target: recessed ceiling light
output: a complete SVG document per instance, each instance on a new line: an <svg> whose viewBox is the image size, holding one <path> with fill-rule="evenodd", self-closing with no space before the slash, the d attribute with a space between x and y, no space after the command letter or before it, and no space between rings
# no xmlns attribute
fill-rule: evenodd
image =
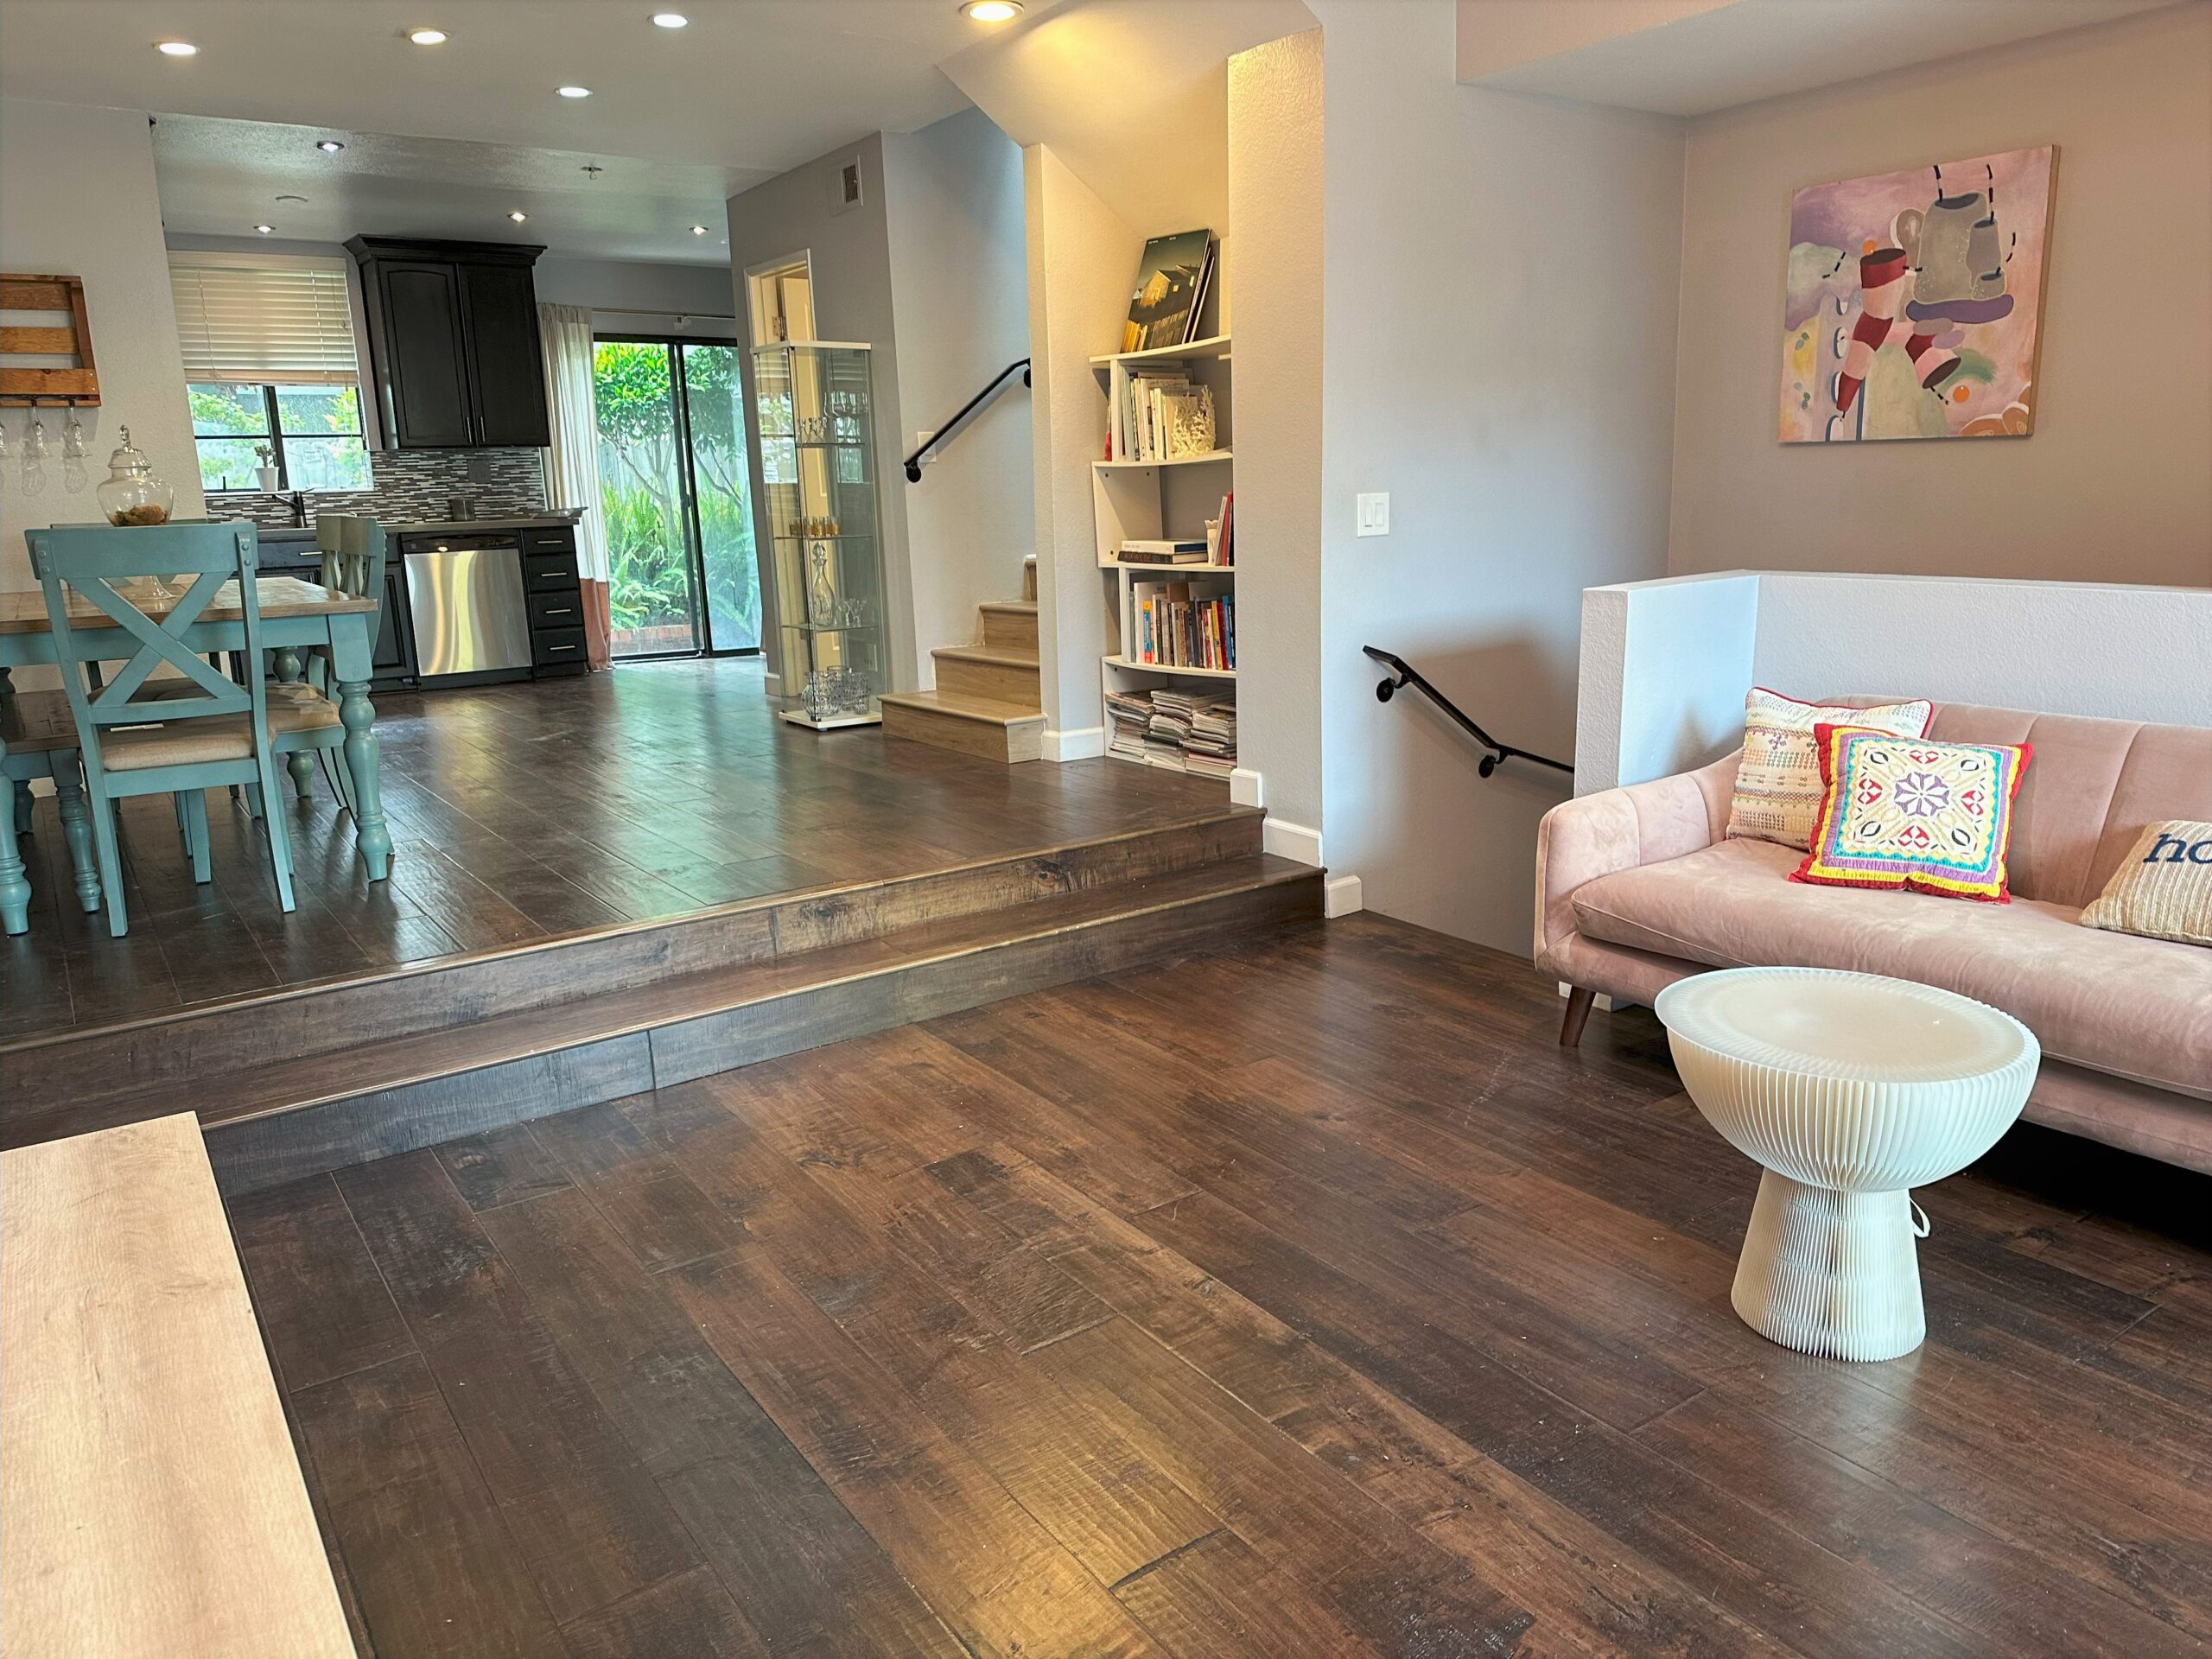
<svg viewBox="0 0 2212 1659"><path fill-rule="evenodd" d="M257 224L254 227L257 232L265 235L273 233L273 226L265 223Z"/></svg>
<svg viewBox="0 0 2212 1659"><path fill-rule="evenodd" d="M520 210L510 211L507 216L512 221L519 224L526 221L527 217L526 213Z"/></svg>
<svg viewBox="0 0 2212 1659"><path fill-rule="evenodd" d="M696 236L705 236L708 232L708 227L702 224L695 224L690 228L691 233Z"/></svg>
<svg viewBox="0 0 2212 1659"><path fill-rule="evenodd" d="M655 26L666 29L681 29L688 25L689 18L683 14L671 11L664 11L653 14L651 20Z"/></svg>
<svg viewBox="0 0 2212 1659"><path fill-rule="evenodd" d="M323 152L334 154L343 149L346 146L342 142L333 139L326 139L317 142L316 148Z"/></svg>
<svg viewBox="0 0 2212 1659"><path fill-rule="evenodd" d="M199 50L196 45L187 41L172 39L156 41L156 49L162 54L180 58L196 55Z"/></svg>
<svg viewBox="0 0 2212 1659"><path fill-rule="evenodd" d="M577 99L588 98L592 95L590 89L581 86L567 85L556 88L557 94L564 99Z"/></svg>
<svg viewBox="0 0 2212 1659"><path fill-rule="evenodd" d="M430 47L445 43L449 37L445 31L434 28L413 28L406 31L406 38L411 42L419 46Z"/></svg>
<svg viewBox="0 0 2212 1659"><path fill-rule="evenodd" d="M973 21L984 23L1000 23L1010 21L1020 14L1022 9L1020 0L968 0L961 8L963 14Z"/></svg>

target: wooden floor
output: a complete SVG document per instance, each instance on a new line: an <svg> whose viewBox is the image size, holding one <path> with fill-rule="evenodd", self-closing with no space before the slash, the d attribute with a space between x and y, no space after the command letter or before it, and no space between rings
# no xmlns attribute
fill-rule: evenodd
<svg viewBox="0 0 2212 1659"><path fill-rule="evenodd" d="M41 799L25 856L36 892L29 933L0 941L0 1040L119 1020L283 987L836 882L916 872L1168 821L1223 804L1226 785L1108 760L1010 768L883 736L876 728L818 734L776 720L755 658L632 666L583 678L378 697L384 805L398 853L389 883L369 884L353 851L353 831L325 787L288 807L298 868L296 912L280 911L264 851L235 804L211 795L214 881L197 887L180 853L169 803L147 797L122 806L130 931L120 941L76 907L54 800Z"/></svg>
<svg viewBox="0 0 2212 1659"><path fill-rule="evenodd" d="M1556 1049L1557 995L1525 964L1393 924L1354 917L1236 955L1033 995L235 1200L233 1224L364 1654L420 1655L1407 1655L2158 1656L2202 1653L2212 1629L2212 1207L2204 1179L2023 1128L1975 1171L1923 1192L1929 1343L1901 1361L1856 1367L1793 1356L1743 1327L1726 1297L1756 1175L1680 1094L1649 1014L1596 1015L1580 1052Z"/></svg>

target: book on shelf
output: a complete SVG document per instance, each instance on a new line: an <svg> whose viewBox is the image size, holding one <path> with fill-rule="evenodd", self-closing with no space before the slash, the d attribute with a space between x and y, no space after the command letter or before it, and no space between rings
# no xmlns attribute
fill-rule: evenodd
<svg viewBox="0 0 2212 1659"><path fill-rule="evenodd" d="M1132 588L1133 621L1136 637L1124 654L1132 662L1161 666L1230 670L1235 668L1235 594L1211 594L1194 593L1188 582L1138 582Z"/></svg>
<svg viewBox="0 0 2212 1659"><path fill-rule="evenodd" d="M1211 453L1217 448L1214 408L1211 387L1192 382L1181 365L1160 365L1131 371L1125 378L1122 395L1116 398L1110 424L1108 458L1141 463Z"/></svg>
<svg viewBox="0 0 2212 1659"><path fill-rule="evenodd" d="M1126 353L1187 344L1194 337L1215 264L1216 245L1210 230L1201 229L1149 238L1142 250L1120 350Z"/></svg>
<svg viewBox="0 0 2212 1659"><path fill-rule="evenodd" d="M1211 563L1208 542L1204 538L1178 540L1141 538L1125 539L1116 553L1121 563L1167 565Z"/></svg>
<svg viewBox="0 0 2212 1659"><path fill-rule="evenodd" d="M1234 550L1234 494L1232 491L1224 494L1222 499L1215 537L1215 563L1225 567L1232 567L1235 563Z"/></svg>
<svg viewBox="0 0 2212 1659"><path fill-rule="evenodd" d="M1131 758L1210 775L1228 776L1236 762L1236 705L1231 693L1162 688L1145 690L1109 692L1105 702L1113 728L1109 752Z"/></svg>

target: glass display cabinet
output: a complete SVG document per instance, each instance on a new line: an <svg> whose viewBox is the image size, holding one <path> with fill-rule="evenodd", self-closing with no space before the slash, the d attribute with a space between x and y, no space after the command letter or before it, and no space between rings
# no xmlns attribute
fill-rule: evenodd
<svg viewBox="0 0 2212 1659"><path fill-rule="evenodd" d="M833 342L778 342L753 348L764 493L772 545L772 565L785 721L819 729L880 722L879 698L885 687L884 599L869 346Z"/></svg>

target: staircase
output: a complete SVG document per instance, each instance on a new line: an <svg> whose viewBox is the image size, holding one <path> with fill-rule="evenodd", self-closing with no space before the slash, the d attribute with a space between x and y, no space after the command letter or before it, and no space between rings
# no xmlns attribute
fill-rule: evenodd
<svg viewBox="0 0 2212 1659"><path fill-rule="evenodd" d="M1263 854L1260 811L1222 805L1154 826L930 872L749 900L682 918L556 938L257 996L88 1032L0 1045L0 1147L19 1146L196 1109L222 1189L241 1192L672 1084L1040 988L1243 945L1322 916L1322 872Z"/></svg>
<svg viewBox="0 0 2212 1659"><path fill-rule="evenodd" d="M885 694L880 699L885 734L988 760L1010 763L1041 759L1045 721L1041 700L1034 556L1025 561L1024 598L980 605L977 644L932 648L936 690Z"/></svg>

